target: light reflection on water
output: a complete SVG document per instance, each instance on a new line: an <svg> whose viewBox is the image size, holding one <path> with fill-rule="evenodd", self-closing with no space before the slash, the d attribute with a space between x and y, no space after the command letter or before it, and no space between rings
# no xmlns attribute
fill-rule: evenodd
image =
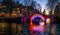
<svg viewBox="0 0 60 35"><path fill-rule="evenodd" d="M9 30L11 30L11 34L13 35L17 35L24 33L24 32L21 33L22 29L22 25L17 23L11 23L11 29L8 28L10 27L9 24L10 23L0 22L0 35L5 35L3 34L8 35L9 34ZM58 35L56 33L56 30L57 26L55 25L53 25L51 29L51 33L54 35ZM41 34L39 32L35 31L33 31L33 33L37 34ZM29 32L25 32L25 34L27 33ZM23 28L23 30L24 30L24 29Z"/></svg>
<svg viewBox="0 0 60 35"><path fill-rule="evenodd" d="M9 34L9 31L12 33L10 34L14 35L18 33L22 30L21 25L22 24L13 23L12 22L10 27L9 24L9 23L0 22L0 34L2 35L6 34L5 35ZM11 27L11 29L8 28ZM10 31L10 30L11 30L12 31Z"/></svg>

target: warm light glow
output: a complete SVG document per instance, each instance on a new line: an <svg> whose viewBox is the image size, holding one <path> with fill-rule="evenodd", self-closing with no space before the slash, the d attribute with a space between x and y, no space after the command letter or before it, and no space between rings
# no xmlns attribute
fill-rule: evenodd
<svg viewBox="0 0 60 35"><path fill-rule="evenodd" d="M1 14L6 14L3 12L1 12Z"/></svg>
<svg viewBox="0 0 60 35"><path fill-rule="evenodd" d="M9 13L7 13L6 12L5 17L9 17Z"/></svg>
<svg viewBox="0 0 60 35"><path fill-rule="evenodd" d="M19 15L22 16L22 14Z"/></svg>
<svg viewBox="0 0 60 35"><path fill-rule="evenodd" d="M54 11L52 13L54 16Z"/></svg>
<svg viewBox="0 0 60 35"><path fill-rule="evenodd" d="M8 6L2 6L0 3L0 8L6 8Z"/></svg>
<svg viewBox="0 0 60 35"><path fill-rule="evenodd" d="M15 10L13 10L12 13L15 13Z"/></svg>
<svg viewBox="0 0 60 35"><path fill-rule="evenodd" d="M17 13L20 13L20 11L17 11Z"/></svg>
<svg viewBox="0 0 60 35"><path fill-rule="evenodd" d="M49 26L50 24L51 21L50 20L52 19L48 18L47 17L46 22Z"/></svg>
<svg viewBox="0 0 60 35"><path fill-rule="evenodd" d="M0 28L4 28L8 27L8 24L3 22L1 23L0 24Z"/></svg>
<svg viewBox="0 0 60 35"><path fill-rule="evenodd" d="M16 13L12 13L12 17L16 17Z"/></svg>
<svg viewBox="0 0 60 35"><path fill-rule="evenodd" d="M20 8L17 8L17 10L20 10Z"/></svg>
<svg viewBox="0 0 60 35"><path fill-rule="evenodd" d="M49 11L47 11L46 10L45 15L49 15Z"/></svg>

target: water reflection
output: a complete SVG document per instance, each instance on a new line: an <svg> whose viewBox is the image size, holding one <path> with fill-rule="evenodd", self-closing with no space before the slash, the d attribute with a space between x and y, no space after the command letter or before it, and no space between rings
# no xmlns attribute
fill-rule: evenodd
<svg viewBox="0 0 60 35"><path fill-rule="evenodd" d="M11 23L11 29L8 28L10 27L9 24L10 23L0 22L0 35L8 35L10 30L11 30L11 35L15 35L20 34L21 29L22 31L21 24L13 23Z"/></svg>

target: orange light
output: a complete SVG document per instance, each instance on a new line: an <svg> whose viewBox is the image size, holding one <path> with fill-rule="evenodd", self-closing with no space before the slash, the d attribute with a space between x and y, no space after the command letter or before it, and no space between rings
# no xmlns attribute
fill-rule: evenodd
<svg viewBox="0 0 60 35"><path fill-rule="evenodd" d="M32 30L34 26L32 22L30 22L30 30Z"/></svg>
<svg viewBox="0 0 60 35"><path fill-rule="evenodd" d="M31 23L30 21L30 25L33 25L32 21Z"/></svg>
<svg viewBox="0 0 60 35"><path fill-rule="evenodd" d="M17 11L17 13L20 13L20 11Z"/></svg>

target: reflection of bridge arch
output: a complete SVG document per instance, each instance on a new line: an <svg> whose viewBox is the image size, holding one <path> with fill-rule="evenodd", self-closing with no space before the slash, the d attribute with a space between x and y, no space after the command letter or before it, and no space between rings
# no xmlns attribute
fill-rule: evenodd
<svg viewBox="0 0 60 35"><path fill-rule="evenodd" d="M38 14L36 14L32 16L30 20L31 21L36 17L40 17L44 22L45 20L45 19L42 15Z"/></svg>
<svg viewBox="0 0 60 35"><path fill-rule="evenodd" d="M30 28L31 32L34 31L41 32L41 35L44 31L45 33L45 17L44 16L39 14L37 14L33 15L30 19L31 23L30 21ZM41 18L40 21L42 18L42 22L39 21L39 25L35 25L32 21L37 17ZM34 34L33 32L32 35Z"/></svg>

